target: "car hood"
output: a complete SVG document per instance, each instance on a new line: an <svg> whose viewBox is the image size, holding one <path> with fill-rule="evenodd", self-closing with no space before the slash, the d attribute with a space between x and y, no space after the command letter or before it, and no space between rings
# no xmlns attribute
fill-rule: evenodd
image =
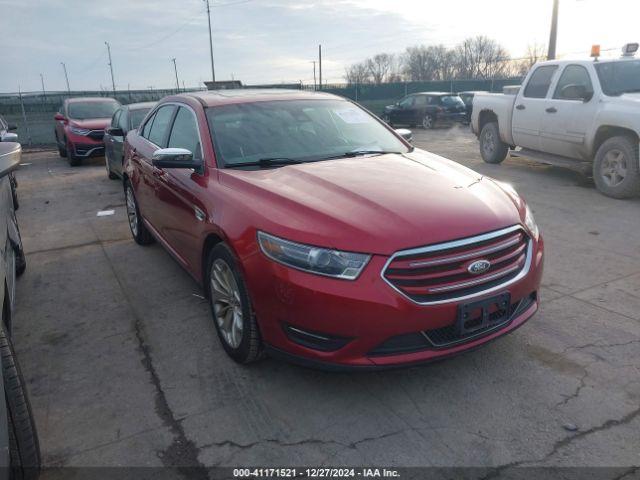
<svg viewBox="0 0 640 480"><path fill-rule="evenodd" d="M294 241L349 251L388 255L398 250L467 237L520 223L520 215L516 199L508 194L493 181L454 162L420 150L406 154L392 154L317 162L255 171L224 169L220 171L220 182L231 189L247 211L252 211L257 219L255 227Z"/></svg>
<svg viewBox="0 0 640 480"><path fill-rule="evenodd" d="M81 128L93 130L95 129L100 130L106 129L109 125L112 119L108 118L99 118L97 119L83 119L85 120L71 119L69 121L69 125L74 126Z"/></svg>

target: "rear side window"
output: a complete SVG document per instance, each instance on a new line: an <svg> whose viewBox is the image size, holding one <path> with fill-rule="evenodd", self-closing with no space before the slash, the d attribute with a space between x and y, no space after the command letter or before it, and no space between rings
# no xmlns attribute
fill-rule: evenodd
<svg viewBox="0 0 640 480"><path fill-rule="evenodd" d="M159 108L154 117L153 122L149 131L148 140L160 147L164 147L167 131L175 109L171 104L170 106L164 106Z"/></svg>
<svg viewBox="0 0 640 480"><path fill-rule="evenodd" d="M423 95L418 95L420 96L416 96L415 99L414 105L419 107L427 105L427 97Z"/></svg>
<svg viewBox="0 0 640 480"><path fill-rule="evenodd" d="M554 64L549 66L542 66L537 68L531 76L524 92L524 96L530 98L545 98L551 84L554 74L558 67Z"/></svg>
<svg viewBox="0 0 640 480"><path fill-rule="evenodd" d="M169 139L168 147L173 148L183 148L192 152L195 158L201 158L200 144L196 120L192 112L186 108L180 107L176 116L174 122Z"/></svg>

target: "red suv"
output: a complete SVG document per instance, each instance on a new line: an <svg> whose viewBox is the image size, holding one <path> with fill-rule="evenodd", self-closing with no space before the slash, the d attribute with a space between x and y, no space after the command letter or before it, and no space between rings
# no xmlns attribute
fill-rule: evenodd
<svg viewBox="0 0 640 480"><path fill-rule="evenodd" d="M101 97L72 98L66 99L54 117L55 123L55 136L60 156L69 159L70 165L75 166L80 165L82 159L97 156L103 156L105 152L103 138L105 130L109 125L114 112L121 106L116 99Z"/></svg>
<svg viewBox="0 0 640 480"><path fill-rule="evenodd" d="M512 188L431 153L414 148L381 121L352 102L328 94L299 92L240 90L179 95L162 99L139 128L126 137L124 183L130 229L138 244L149 244L156 238L205 289L218 335L227 354L242 364L258 359L264 351L299 362L330 368L375 368L429 361L480 346L519 327L537 311L543 260L543 242L529 207Z"/></svg>

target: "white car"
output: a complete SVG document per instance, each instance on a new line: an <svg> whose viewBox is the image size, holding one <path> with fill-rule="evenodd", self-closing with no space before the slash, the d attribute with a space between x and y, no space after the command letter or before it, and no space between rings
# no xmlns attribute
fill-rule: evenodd
<svg viewBox="0 0 640 480"><path fill-rule="evenodd" d="M489 163L501 163L510 151L516 156L525 156L545 163L592 172L596 186L603 194L616 198L629 198L640 194L640 161L638 151L640 132L640 60L633 57L639 44L627 44L623 49L623 57L619 59L546 61L533 65L520 89L511 89L512 94L479 94L475 96L471 125L474 132L479 138L482 158Z"/></svg>

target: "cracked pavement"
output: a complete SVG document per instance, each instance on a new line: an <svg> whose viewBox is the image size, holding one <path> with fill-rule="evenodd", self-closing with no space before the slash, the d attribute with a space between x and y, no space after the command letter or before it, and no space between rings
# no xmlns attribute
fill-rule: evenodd
<svg viewBox="0 0 640 480"><path fill-rule="evenodd" d="M246 368L235 364L224 355L198 286L158 245L143 249L130 239L120 184L107 178L101 158L73 170L53 152L26 153L22 161L32 163L18 171L20 206L18 215L28 261L27 273L18 281L15 342L33 405L45 463L56 466L267 466L306 465L494 467L485 478L496 478L518 466L620 466L635 479L640 456L640 200L618 201L602 197L585 178L573 172L510 158L499 167L481 162L475 138L465 129L414 131L415 144L513 185L530 202L545 238L547 251L540 312L519 330L480 349L446 361L409 369L358 374L316 372L269 359ZM96 217L97 210L115 209L114 216ZM183 478L200 478L196 471L184 469Z"/></svg>

